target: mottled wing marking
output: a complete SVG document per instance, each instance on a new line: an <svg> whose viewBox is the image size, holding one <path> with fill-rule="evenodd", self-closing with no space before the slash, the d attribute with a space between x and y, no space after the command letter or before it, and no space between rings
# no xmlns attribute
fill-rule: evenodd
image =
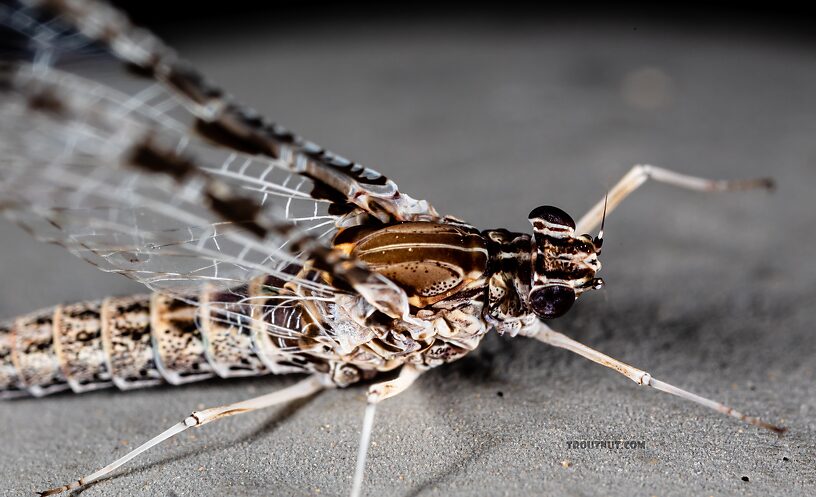
<svg viewBox="0 0 816 497"><path fill-rule="evenodd" d="M192 135L191 130L195 125L193 116L166 87L157 82L134 77L132 73L120 74L118 60L113 59L105 46L89 39L77 31L61 17L43 19L40 10L0 5L0 29L5 27L17 34L20 41L2 49L2 55L9 60L29 60L42 71L51 70L52 65L58 63L71 68L71 72L90 73L91 81L63 74L63 83L83 87L93 86L103 90L99 98L116 101L124 113L135 114L145 121L156 121L179 136ZM355 215L360 215L360 210L343 199L333 198L325 193L325 187L318 187L313 180L291 171L282 161L266 157L253 157L239 150L221 150L216 154L212 148L208 162L214 166L204 167L208 172L226 182L235 185L242 193L253 197L264 206L270 203L285 204L285 219L327 241L336 230L335 224L350 223L340 218L356 209ZM79 64L86 59L92 60L93 64ZM97 80L104 81L105 86L98 84Z"/></svg>
<svg viewBox="0 0 816 497"><path fill-rule="evenodd" d="M133 26L125 15L105 3L89 0L28 0L27 4L44 7L55 12L90 39L98 41L108 46L113 54L140 73L155 79L167 88L196 118L194 127L199 134L220 145L251 155L260 155L281 161L292 171L318 180L328 196L337 202L356 205L384 222L397 221L441 220L434 208L424 200L417 200L399 191L395 183L377 172L334 154L265 119L253 110L234 101L220 88L210 82L194 68L179 60L176 53L150 32Z"/></svg>
<svg viewBox="0 0 816 497"><path fill-rule="evenodd" d="M277 267L300 262L294 253L280 248L290 241L281 238L260 241L256 235L263 229L253 219L261 209L248 198L243 203L218 183L209 182L188 159L171 153L185 143L186 137L123 110L116 95L107 95L106 87L53 71L37 76L25 65L18 70L7 67L5 83L24 93L8 92L2 93L0 156L0 200L8 215L41 238L64 245L68 249L106 271L124 274L154 289L176 290L177 295L186 296L199 287L198 281L209 281L226 288L243 283L256 274L281 274ZM312 289L330 291L329 286L308 282ZM149 172L164 167L170 177ZM225 222L218 219L212 210L232 219Z"/></svg>

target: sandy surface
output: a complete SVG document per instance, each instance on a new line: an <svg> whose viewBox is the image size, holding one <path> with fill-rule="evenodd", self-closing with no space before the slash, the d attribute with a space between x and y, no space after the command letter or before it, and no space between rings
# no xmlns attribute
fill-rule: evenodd
<svg viewBox="0 0 816 497"><path fill-rule="evenodd" d="M540 343L490 336L473 356L424 376L409 392L380 406L365 488L367 496L632 495L816 495L816 336L814 332L816 217L813 199L816 182L816 74L812 47L760 37L676 31L655 25L584 25L577 23L494 27L483 23L342 29L254 30L178 40L181 51L239 96L306 137L384 172L411 193L479 226L527 229L526 215L535 205L555 204L578 216L635 162L650 162L686 172L725 178L773 175L780 185L776 193L705 195L648 184L608 219L604 254L606 290L587 297L555 325L570 335L671 382L791 428L782 439L634 384L610 371ZM187 433L81 493L83 497L132 495L147 496L342 496L348 493L364 407L361 389L327 392L295 407L239 416ZM0 404L0 495L22 495L84 475L185 416L194 408L236 401L290 384L293 378L275 377L244 381L214 381L183 388L161 388L124 394L113 391ZM4 221L0 225L0 315L9 316L60 302L138 291L136 284L98 272L54 247L38 244ZM568 440L643 440L645 449L568 449Z"/></svg>

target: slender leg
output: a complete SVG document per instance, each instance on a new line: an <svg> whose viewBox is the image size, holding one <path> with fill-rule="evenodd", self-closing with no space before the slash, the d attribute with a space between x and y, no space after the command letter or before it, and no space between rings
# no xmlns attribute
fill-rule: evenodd
<svg viewBox="0 0 816 497"><path fill-rule="evenodd" d="M115 470L140 454L166 440L192 427L198 427L215 420L234 415L285 403L312 395L325 387L319 376L313 375L291 386L275 392L244 401L194 412L182 421L138 447L119 459L91 474L69 484L40 492L40 496L46 496L56 494L83 486L101 478Z"/></svg>
<svg viewBox="0 0 816 497"><path fill-rule="evenodd" d="M361 493L367 455L372 432L376 405L383 400L397 395L405 391L424 371L407 364L400 371L398 377L393 380L378 383L369 387L367 399L368 404L366 409L354 476L350 496L359 497Z"/></svg>
<svg viewBox="0 0 816 497"><path fill-rule="evenodd" d="M533 337L542 342L571 351L588 359L618 372L640 385L648 386L667 393L695 402L724 414L738 419L749 424L767 429L781 435L785 432L786 428L770 424L757 418L745 415L725 405L684 390L654 378L647 372L631 366L608 356L549 328L546 324L540 322L540 327Z"/></svg>
<svg viewBox="0 0 816 497"><path fill-rule="evenodd" d="M369 387L367 399L370 404L376 404L386 399L397 395L403 392L414 383L414 382L424 371L411 365L404 365L400 371L398 377L392 380L375 384Z"/></svg>
<svg viewBox="0 0 816 497"><path fill-rule="evenodd" d="M606 212L610 213L629 195L649 179L675 186L692 190L713 192L746 190L763 188L768 190L773 189L774 183L772 179L766 178L726 181L728 180L713 180L681 174L665 169L649 165L636 165L609 191ZM605 200L601 200L580 219L575 227L578 234L589 233L601 223L604 214Z"/></svg>

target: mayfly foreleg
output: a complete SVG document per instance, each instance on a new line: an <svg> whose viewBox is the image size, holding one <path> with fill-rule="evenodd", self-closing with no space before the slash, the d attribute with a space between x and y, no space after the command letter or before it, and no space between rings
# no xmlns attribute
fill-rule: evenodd
<svg viewBox="0 0 816 497"><path fill-rule="evenodd" d="M407 390L424 371L410 364L403 366L397 377L391 380L377 383L369 387L367 397L367 407L365 413L354 476L350 497L360 497L365 470L365 465L372 432L376 405L383 400L397 395Z"/></svg>
<svg viewBox="0 0 816 497"><path fill-rule="evenodd" d="M81 487L99 479L114 471L142 453L168 439L192 427L199 427L207 423L226 417L286 403L313 395L326 387L327 384L320 375L312 375L289 387L251 399L223 406L216 407L194 412L181 421L160 434L141 445L122 457L95 472L68 484L39 492L40 496L52 495Z"/></svg>
<svg viewBox="0 0 816 497"><path fill-rule="evenodd" d="M780 435L785 432L786 428L768 423L755 417L745 415L728 406L693 393L654 378L647 372L619 361L551 329L542 322L538 322L538 328L531 336L540 341L550 345L568 350L592 361L616 371L640 385L651 387L678 397L695 402L704 406L752 425L770 430Z"/></svg>
<svg viewBox="0 0 816 497"><path fill-rule="evenodd" d="M774 182L769 178L762 178L742 180L713 180L679 173L659 167L648 165L635 165L608 193L606 198L601 200L590 209L576 224L576 233L588 233L595 229L602 221L605 212L610 213L627 197L650 179L659 182L686 189L709 192L735 191L757 189L773 190Z"/></svg>

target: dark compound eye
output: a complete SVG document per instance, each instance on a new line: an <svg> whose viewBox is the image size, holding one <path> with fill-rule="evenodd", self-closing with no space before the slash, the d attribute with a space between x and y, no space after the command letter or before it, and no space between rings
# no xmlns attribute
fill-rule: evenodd
<svg viewBox="0 0 816 497"><path fill-rule="evenodd" d="M528 216L529 220L534 223L538 220L542 221L547 224L558 226L568 227L575 230L575 222L565 211L553 206L541 206L532 210Z"/></svg>
<svg viewBox="0 0 816 497"><path fill-rule="evenodd" d="M571 308L575 301L576 297L574 290L570 287L562 285L548 285L533 290L530 294L530 302L532 309L536 315L543 319L551 319L559 317L563 315Z"/></svg>
<svg viewBox="0 0 816 497"><path fill-rule="evenodd" d="M577 245L577 249L582 252L589 253L594 253L595 249L594 245L587 243L581 243Z"/></svg>

